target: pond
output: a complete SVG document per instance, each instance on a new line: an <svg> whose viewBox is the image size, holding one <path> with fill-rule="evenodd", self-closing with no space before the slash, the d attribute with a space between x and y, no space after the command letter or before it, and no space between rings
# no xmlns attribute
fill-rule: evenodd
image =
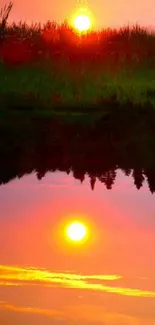
<svg viewBox="0 0 155 325"><path fill-rule="evenodd" d="M154 143L151 135L146 136L143 132L137 131L137 136L133 138L133 130L126 129L126 137L122 137L118 130L114 134L106 128L102 128L102 137L98 126L95 132L91 130L75 131L70 127L64 128L56 123L41 127L33 122L31 126L24 121L18 124L18 129L12 122L1 129L0 152L0 294L0 323L8 325L47 325L51 324L58 325L97 325L155 325L155 200L154 191L155 187L154 150L150 150ZM77 239L79 227L75 226L69 236L69 228L76 220L84 230ZM143 136L143 147L140 143ZM140 133L139 143L137 138Z"/></svg>

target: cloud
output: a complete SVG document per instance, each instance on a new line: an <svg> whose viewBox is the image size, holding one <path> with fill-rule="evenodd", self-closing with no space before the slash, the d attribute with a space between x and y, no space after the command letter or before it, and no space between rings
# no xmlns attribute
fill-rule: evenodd
<svg viewBox="0 0 155 325"><path fill-rule="evenodd" d="M0 304L0 309L3 309L11 311L24 313L35 314L41 314L45 316L51 316L49 317L59 318L60 320L61 316L62 316L60 311L52 309L46 309L30 307L26 307L16 306L11 304L3 303L5 302L1 303Z"/></svg>
<svg viewBox="0 0 155 325"><path fill-rule="evenodd" d="M1 309L14 312L41 315L57 320L62 320L64 325L64 321L68 322L69 321L74 321L74 324L78 324L80 322L84 322L84 324L91 324L114 325L125 325L123 324L130 325L137 325L141 324L137 321L137 318L129 316L124 314L114 313L107 312L103 306L85 305L70 306L63 308L60 310L40 308L29 307L15 306L17 305L8 304L3 302L2 305L0 302L0 309Z"/></svg>
<svg viewBox="0 0 155 325"><path fill-rule="evenodd" d="M33 268L33 267L27 268L12 266L0 265L0 286L33 286L56 287L60 287L89 290L107 293L118 294L118 295L136 297L142 297L155 298L155 291L149 291L140 289L132 288L128 288L113 286L105 285L104 282L107 281L112 281L122 279L122 276L116 275L85 275L72 273L54 272L44 269Z"/></svg>

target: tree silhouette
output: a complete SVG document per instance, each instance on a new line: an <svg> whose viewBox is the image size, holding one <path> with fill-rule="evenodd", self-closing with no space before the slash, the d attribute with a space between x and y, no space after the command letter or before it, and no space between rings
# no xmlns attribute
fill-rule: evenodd
<svg viewBox="0 0 155 325"><path fill-rule="evenodd" d="M148 184L150 190L152 194L155 193L155 170L147 169L146 168L145 173Z"/></svg>
<svg viewBox="0 0 155 325"><path fill-rule="evenodd" d="M94 190L96 181L96 176L90 176L90 185L92 190Z"/></svg>
<svg viewBox="0 0 155 325"><path fill-rule="evenodd" d="M116 176L116 169L110 169L106 171L105 171L99 179L102 183L104 183L107 189L112 189L112 185L114 184Z"/></svg>
<svg viewBox="0 0 155 325"><path fill-rule="evenodd" d="M132 175L134 179L134 184L135 184L137 189L139 190L143 185L143 183L145 179L144 175L143 174L143 170L139 168L134 168L136 169L133 169Z"/></svg>
<svg viewBox="0 0 155 325"><path fill-rule="evenodd" d="M121 168L121 169L126 176L130 176L130 175L132 171L130 168Z"/></svg>

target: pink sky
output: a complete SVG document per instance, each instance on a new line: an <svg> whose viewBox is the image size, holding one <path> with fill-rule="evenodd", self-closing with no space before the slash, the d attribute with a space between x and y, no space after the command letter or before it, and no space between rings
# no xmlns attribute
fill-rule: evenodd
<svg viewBox="0 0 155 325"><path fill-rule="evenodd" d="M110 325L153 325L155 321L155 256L154 252L155 242L155 209L154 196L149 191L146 182L140 192L136 189L131 178L123 176L122 172L118 172L115 184L112 190L106 190L103 184L97 182L95 191L91 191L88 179L82 184L71 176L64 173L48 173L41 181L37 180L35 175L24 176L21 180L16 179L5 185L0 187L0 282L0 323L10 325L28 324L47 325L53 324L58 325ZM77 215L85 221L91 231L90 240L85 245L76 247L66 243L62 225ZM105 279L106 275L111 275L112 279Z"/></svg>
<svg viewBox="0 0 155 325"><path fill-rule="evenodd" d="M89 8L93 13L95 20L96 24L96 28L100 28L106 26L119 26L128 24L134 24L137 22L142 25L147 26L155 26L155 0L143 0L145 1L137 0L138 1L132 0L128 1L122 0L123 1L115 0L88 0ZM73 0L61 0L57 1L53 0L26 0L28 1L20 0L14 0L14 7L11 14L10 19L16 20L33 21L43 21L50 20L63 21L67 16L71 14L76 7L77 2ZM1 0L0 5L2 6L9 1Z"/></svg>

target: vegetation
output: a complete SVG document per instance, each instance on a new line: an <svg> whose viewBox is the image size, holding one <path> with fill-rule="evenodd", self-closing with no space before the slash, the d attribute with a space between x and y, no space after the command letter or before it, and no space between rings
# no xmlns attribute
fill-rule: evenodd
<svg viewBox="0 0 155 325"><path fill-rule="evenodd" d="M71 123L60 118L52 118L48 119L29 116L18 116L13 112L7 116L0 117L0 128L1 132L0 141L0 185L5 184L16 177L20 178L26 174L35 173L39 180L43 178L47 172L61 171L73 174L74 178L82 182L88 175L91 187L94 190L95 182L100 181L108 190L112 189L114 185L118 171L122 170L125 175L132 177L134 184L138 190L142 187L144 182L147 182L151 192L155 194L155 139L154 135L155 123L155 113L151 109L149 114L145 112L139 116L138 112L133 121L132 113L129 109L126 114L126 120L121 112L114 111L110 114L90 125L84 125L77 119Z"/></svg>
<svg viewBox="0 0 155 325"><path fill-rule="evenodd" d="M53 22L29 26L24 23L8 25L7 20L12 7L12 2L1 11L0 34L0 143L0 184L4 184L15 177L36 171L39 180L49 171L59 170L73 173L74 177L82 182L87 174L90 178L90 183L93 190L97 179L104 183L107 189L111 189L114 183L119 168L127 175L132 175L137 189L140 189L146 179L151 192L155 193L155 140L154 136L155 124L155 33L136 26L132 28L126 27L119 30L105 29L97 32L93 31L87 34L77 35L73 29L65 22L60 26Z"/></svg>
<svg viewBox="0 0 155 325"><path fill-rule="evenodd" d="M155 107L155 33L137 25L131 28L128 26L118 30L110 28L79 35L65 22L60 25L54 22L49 21L45 24L34 24L30 26L22 22L18 24L14 23L10 25L7 23L8 17L13 5L11 2L1 10L0 29L0 102L1 110L14 109L22 110L25 109L35 112L47 112L47 114L53 114L65 112L75 114L75 112L90 113L94 115L103 113L110 107L116 108L116 104L125 107L131 105L138 106Z"/></svg>

